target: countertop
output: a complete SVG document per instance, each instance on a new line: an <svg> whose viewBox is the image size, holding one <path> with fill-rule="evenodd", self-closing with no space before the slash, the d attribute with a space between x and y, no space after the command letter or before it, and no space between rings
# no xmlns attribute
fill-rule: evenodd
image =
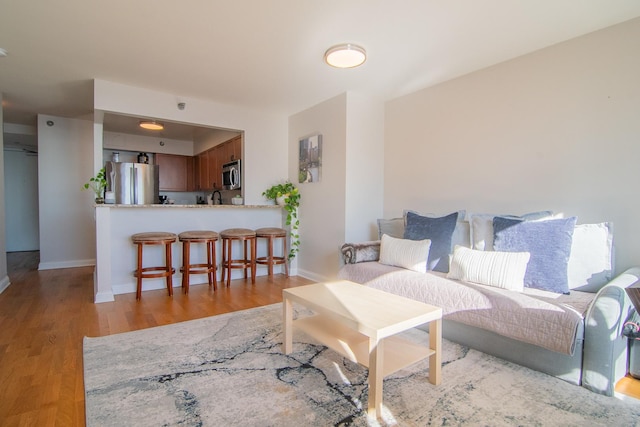
<svg viewBox="0 0 640 427"><path fill-rule="evenodd" d="M263 208L268 209L281 208L281 206L275 205L233 205L229 204L219 205L195 204L186 205L172 204L158 204L140 205L118 204L96 204L95 207L100 208L164 208L172 209L177 208L185 208L208 209L245 209L249 208L254 209L261 209Z"/></svg>

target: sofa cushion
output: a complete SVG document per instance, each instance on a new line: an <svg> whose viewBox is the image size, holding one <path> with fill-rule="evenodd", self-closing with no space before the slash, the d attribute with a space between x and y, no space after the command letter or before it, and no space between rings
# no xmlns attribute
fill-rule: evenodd
<svg viewBox="0 0 640 427"><path fill-rule="evenodd" d="M482 251L456 246L453 253L447 278L472 282L522 292L524 288L524 278L530 257L529 252L510 252Z"/></svg>
<svg viewBox="0 0 640 427"><path fill-rule="evenodd" d="M453 248L457 245L459 245L470 248L471 247L470 238L470 232L469 223L466 219L466 210L457 210L458 216L456 226L453 233L452 238L450 254L453 252ZM404 210L403 215L404 224L406 224L406 216L409 211L424 217L437 218L441 216L431 213L424 213L413 210Z"/></svg>
<svg viewBox="0 0 640 427"><path fill-rule="evenodd" d="M612 223L607 222L596 224L579 224L575 226L570 256L568 264L568 274L569 288L587 292L596 292L613 278L613 236Z"/></svg>
<svg viewBox="0 0 640 427"><path fill-rule="evenodd" d="M541 211L524 214L520 216L512 215L502 215L486 213L469 213L468 218L470 232L471 248L478 250L485 250L489 251L493 250L493 239L494 235L493 222L493 218L497 216L515 219L530 220L551 219L553 213L550 211Z"/></svg>
<svg viewBox="0 0 640 427"><path fill-rule="evenodd" d="M568 263L571 250L573 232L576 221L575 217L542 221L528 221L499 217L495 217L493 221L494 233L494 249L498 251L511 252L527 252L531 253L525 276L525 286L536 288L558 293L568 293Z"/></svg>
<svg viewBox="0 0 640 427"><path fill-rule="evenodd" d="M412 212L407 212L404 238L412 240L422 240L427 239L431 240L431 245L428 258L427 269L442 272L448 272L449 266L449 255L451 252L451 245L452 237L458 218L458 211L443 217L428 217L419 215Z"/></svg>
<svg viewBox="0 0 640 427"><path fill-rule="evenodd" d="M415 240L399 239L386 235L382 236L380 247L380 255L379 262L383 264L400 267L418 272L426 273L427 259L428 259L431 240Z"/></svg>
<svg viewBox="0 0 640 427"><path fill-rule="evenodd" d="M377 219L378 227L378 239L381 239L384 234L397 238L404 238L405 219L401 217L402 218L382 219Z"/></svg>

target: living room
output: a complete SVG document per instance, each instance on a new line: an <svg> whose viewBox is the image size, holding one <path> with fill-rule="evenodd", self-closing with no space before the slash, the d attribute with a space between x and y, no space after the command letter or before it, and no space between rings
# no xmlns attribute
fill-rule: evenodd
<svg viewBox="0 0 640 427"><path fill-rule="evenodd" d="M338 269L338 248L343 242L375 238L375 219L398 217L406 209L443 214L464 208L470 211L518 213L547 209L577 217L580 223L610 221L615 224L615 272L638 264L640 225L633 219L640 202L625 190L640 179L637 160L640 156L637 140L640 129L636 116L640 102L638 43L640 39L640 18L633 19L549 46L425 88L414 82L407 82L408 93L383 102L356 91L347 90L319 100L290 114L273 113L273 117L262 116L256 121L265 124L247 135L251 144L266 140L268 144L256 149L247 161L254 163L255 184L244 197L259 203L265 185L286 177L297 177L297 139L314 132L322 133L327 141L322 183L301 186L302 204L300 209L302 246L297 262L299 275L318 281L334 277ZM143 91L174 105L175 95L159 89L149 90L132 86L118 108L126 106L132 114L145 114L128 103ZM275 159L275 167L258 170L262 158L274 159L273 147L288 160ZM187 96L187 113L208 102ZM83 160L89 176L93 173L95 157ZM196 112L200 124L211 110L210 105ZM0 276L7 276L4 252L0 252ZM108 82L103 86L104 92L121 84ZM249 115L250 109L242 109L236 116ZM84 119L91 135L93 122ZM236 128L246 128L247 119Z"/></svg>

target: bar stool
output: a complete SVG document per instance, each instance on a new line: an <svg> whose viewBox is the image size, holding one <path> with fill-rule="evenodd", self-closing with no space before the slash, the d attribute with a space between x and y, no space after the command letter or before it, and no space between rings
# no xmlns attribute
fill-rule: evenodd
<svg viewBox="0 0 640 427"><path fill-rule="evenodd" d="M141 300L142 284L142 279L166 277L167 288L169 297L173 295L173 291L172 276L175 272L175 268L172 267L172 245L176 240L177 236L173 233L163 232L144 232L132 235L132 242L137 245L137 268L133 275L137 278L137 285L136 300ZM165 266L143 267L143 245L165 245Z"/></svg>
<svg viewBox="0 0 640 427"><path fill-rule="evenodd" d="M251 269L251 281L255 284L255 266L256 244L256 234L254 230L243 228L234 228L221 231L220 236L222 240L222 267L221 282L225 283L225 272L226 274L226 287L230 286L231 274L232 269L236 268L240 268L244 270L244 277L247 278L247 269ZM238 258L234 259L232 253L233 241L239 241L244 247L242 258ZM250 242L250 258L248 258L248 251L247 246Z"/></svg>
<svg viewBox="0 0 640 427"><path fill-rule="evenodd" d="M289 277L287 260L288 256L287 249L287 233L285 229L272 227L266 227L255 230L257 239L263 238L267 238L267 256L257 257L256 262L257 264L266 265L268 266L268 275L273 276L273 269L274 265L284 264L285 272L285 276ZM281 237L282 241L282 256L274 256L274 240Z"/></svg>
<svg viewBox="0 0 640 427"><path fill-rule="evenodd" d="M190 274L207 274L209 287L213 287L214 291L217 289L216 266L216 251L215 247L220 235L214 231L202 230L196 231L186 231L179 234L178 239L183 245L183 258L181 271L182 273L182 286L184 294L188 294L189 290ZM190 248L192 243L206 243L207 261L206 263L191 264L190 259Z"/></svg>

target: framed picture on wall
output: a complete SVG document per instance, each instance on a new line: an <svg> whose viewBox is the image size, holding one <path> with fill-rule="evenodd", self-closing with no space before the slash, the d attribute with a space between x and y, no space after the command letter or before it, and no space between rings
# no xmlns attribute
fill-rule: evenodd
<svg viewBox="0 0 640 427"><path fill-rule="evenodd" d="M313 183L320 182L321 178L322 158L322 134L316 134L311 136L306 137L299 140L299 183Z"/></svg>

